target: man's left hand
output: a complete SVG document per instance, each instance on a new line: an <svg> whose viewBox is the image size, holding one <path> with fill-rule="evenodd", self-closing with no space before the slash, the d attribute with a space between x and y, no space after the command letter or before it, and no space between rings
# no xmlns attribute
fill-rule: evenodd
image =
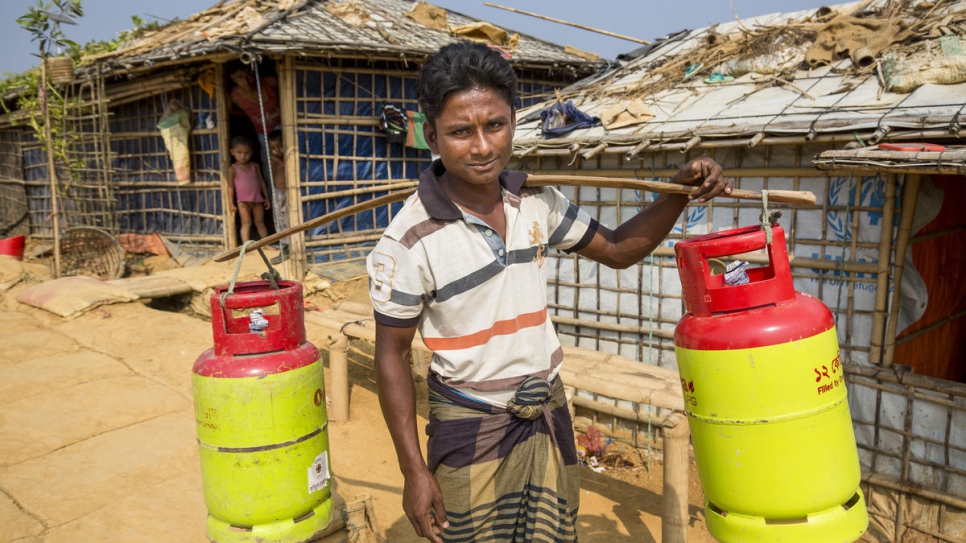
<svg viewBox="0 0 966 543"><path fill-rule="evenodd" d="M701 158L690 162L681 168L672 180L672 182L685 185L695 185L695 187L688 195L689 200L703 203L723 193L730 194L733 186L733 180L722 178L723 168L711 158Z"/></svg>

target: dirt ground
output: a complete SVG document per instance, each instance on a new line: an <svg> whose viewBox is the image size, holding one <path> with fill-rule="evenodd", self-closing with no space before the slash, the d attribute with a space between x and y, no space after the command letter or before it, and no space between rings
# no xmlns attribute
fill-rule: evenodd
<svg viewBox="0 0 966 543"><path fill-rule="evenodd" d="M0 299L0 327L4 328L5 346L0 352L0 476L0 543L77 542L113 540L146 542L206 542L200 473L189 372L195 358L211 344L210 323L191 310L191 303L148 305L142 301L105 305L69 320L18 302L16 296L46 278L40 268L32 268L27 278L3 293ZM362 493L372 497L382 539L394 543L419 542L401 509L402 480L377 400L373 370L364 345L356 345L350 360L350 421L329 424L330 455L338 493L348 499ZM661 540L662 466L656 458L649 470L635 466L607 469L600 473L581 468L582 493L577 532L584 543L656 542ZM310 306L322 311L345 299L365 300L365 279L354 279L323 288L306 298ZM705 528L701 489L692 465L688 542L713 542ZM308 339L324 350L331 331L308 325ZM152 259L144 265L146 273L164 273L165 263ZM426 422L425 383L418 387L422 427ZM226 267L224 283L231 277Z"/></svg>

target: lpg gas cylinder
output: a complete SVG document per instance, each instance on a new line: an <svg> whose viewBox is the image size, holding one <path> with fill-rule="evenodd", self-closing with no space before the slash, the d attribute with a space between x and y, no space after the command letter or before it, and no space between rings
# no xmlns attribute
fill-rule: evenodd
<svg viewBox="0 0 966 543"><path fill-rule="evenodd" d="M721 542L851 542L863 535L868 523L867 509L859 487L861 475L833 316L820 300L794 290L783 229L775 224L770 244L758 226L719 232L679 242L675 247L686 311L675 330L675 349L700 481L706 494L705 508L708 530ZM711 270L715 260L764 249L769 257L768 265L750 268L739 281L727 280L721 269Z"/></svg>
<svg viewBox="0 0 966 543"><path fill-rule="evenodd" d="M192 382L204 496L208 511L207 536L218 543L251 542L290 543L307 541L330 525L333 507L329 482L328 438L323 375L318 349L306 340L301 284L280 280L277 292L266 281L240 283L220 302L228 287L218 287L210 299L214 347L201 354L193 368Z"/></svg>

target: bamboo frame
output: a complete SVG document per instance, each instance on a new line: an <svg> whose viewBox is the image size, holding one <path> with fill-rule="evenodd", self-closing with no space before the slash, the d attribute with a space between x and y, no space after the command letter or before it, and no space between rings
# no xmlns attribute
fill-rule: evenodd
<svg viewBox="0 0 966 543"><path fill-rule="evenodd" d="M905 254L912 233L911 228L916 209L921 179L920 175L908 175L903 186L902 200L894 260L892 305L889 315L885 341L885 348L882 363L884 367L892 366L895 347L895 341L898 325L900 287L905 263Z"/></svg>
<svg viewBox="0 0 966 543"><path fill-rule="evenodd" d="M286 199L288 211L288 225L301 224L303 220L302 180L299 172L300 154L296 129L297 112L296 107L297 98L295 80L294 57L288 54L283 60L279 79L283 145L285 150ZM306 237L302 232L289 239L289 256L286 261L286 271L291 277L303 278L308 267L306 247Z"/></svg>
<svg viewBox="0 0 966 543"><path fill-rule="evenodd" d="M886 179L885 202L883 210L883 225L889 225L889 228L883 227L878 250L879 256L877 270L877 291L874 317L870 342L870 348L869 361L874 364L881 363L882 348L884 339L889 277L890 258L882 258L882 255L890 255L892 246L892 227L894 216L894 204L898 181L896 174L889 174Z"/></svg>

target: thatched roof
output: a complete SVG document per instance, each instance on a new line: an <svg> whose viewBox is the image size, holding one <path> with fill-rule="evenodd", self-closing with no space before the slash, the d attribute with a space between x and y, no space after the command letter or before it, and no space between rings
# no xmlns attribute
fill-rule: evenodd
<svg viewBox="0 0 966 543"><path fill-rule="evenodd" d="M115 51L87 58L114 66L136 68L171 62L184 62L215 54L249 50L273 54L294 53L326 57L355 56L384 60L417 60L458 39L449 29L480 21L459 13L432 6L422 7L444 13L442 29L431 28L407 16L417 3L404 0L348 0L341 2L321 0L239 0L223 1L206 10L164 26L124 45ZM564 51L564 47L520 33L518 42L504 47L512 56L511 62L520 65L572 71L584 75L597 71L603 65ZM515 32L505 29L511 37Z"/></svg>
<svg viewBox="0 0 966 543"><path fill-rule="evenodd" d="M585 113L607 119L619 113L625 125L574 130L564 137L543 138L538 114L549 102L519 112L515 144L518 155L560 153L565 148L588 156L601 152L622 152L631 157L645 149L679 149L752 145L785 141L818 141L859 136L868 144L887 139L957 137L966 108L966 58L966 46L966 0L931 2L919 0L869 0L834 7L765 16L676 33L621 58L623 65L560 90L560 95ZM889 35L869 55L838 59L834 55L841 42L830 43L828 65L820 66L821 44L836 34L829 30L844 19L871 29L874 36ZM920 75L941 61L953 63L947 77L961 82L952 84L923 83L910 90L900 87L903 66L912 62ZM734 80L721 76L732 72Z"/></svg>

